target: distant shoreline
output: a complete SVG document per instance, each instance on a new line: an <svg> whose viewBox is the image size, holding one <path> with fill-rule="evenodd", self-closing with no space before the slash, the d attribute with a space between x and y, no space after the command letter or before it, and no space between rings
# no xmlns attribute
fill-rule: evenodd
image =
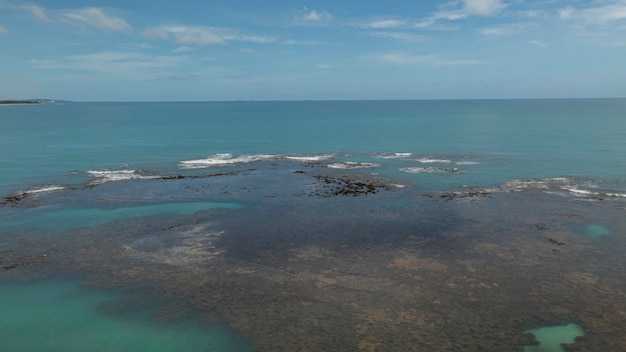
<svg viewBox="0 0 626 352"><path fill-rule="evenodd" d="M46 101L42 100L0 100L0 105L27 105L38 104L42 104Z"/></svg>

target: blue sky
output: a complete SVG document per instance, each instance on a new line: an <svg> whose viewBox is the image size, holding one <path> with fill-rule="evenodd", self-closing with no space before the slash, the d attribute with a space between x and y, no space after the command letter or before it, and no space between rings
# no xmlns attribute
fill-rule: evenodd
<svg viewBox="0 0 626 352"><path fill-rule="evenodd" d="M83 101L228 100L534 98L585 97L626 97L626 0L565 1L557 0L389 0L277 1L230 0L210 1L118 0L96 1L60 0L31 2L0 0L0 99L25 98L51 98Z"/></svg>

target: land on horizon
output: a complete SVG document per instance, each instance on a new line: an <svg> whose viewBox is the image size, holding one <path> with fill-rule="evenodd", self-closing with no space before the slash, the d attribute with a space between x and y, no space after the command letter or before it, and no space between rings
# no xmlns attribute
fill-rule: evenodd
<svg viewBox="0 0 626 352"><path fill-rule="evenodd" d="M50 102L54 102L56 100L44 99L13 99L9 100L0 100L0 105L18 105L37 104L41 104Z"/></svg>

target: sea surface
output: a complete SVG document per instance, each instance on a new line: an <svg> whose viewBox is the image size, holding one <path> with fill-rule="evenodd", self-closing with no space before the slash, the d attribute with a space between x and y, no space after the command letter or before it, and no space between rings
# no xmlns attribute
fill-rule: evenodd
<svg viewBox="0 0 626 352"><path fill-rule="evenodd" d="M626 142L626 99L559 99L551 100L328 101L266 102L94 103L54 102L45 104L0 106L0 338L2 351L383 351L575 351L626 350Z"/></svg>

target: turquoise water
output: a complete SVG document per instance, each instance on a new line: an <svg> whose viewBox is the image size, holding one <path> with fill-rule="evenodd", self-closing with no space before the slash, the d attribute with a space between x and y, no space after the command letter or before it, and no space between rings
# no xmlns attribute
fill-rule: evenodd
<svg viewBox="0 0 626 352"><path fill-rule="evenodd" d="M246 154L288 154L408 152L423 156L478 162L451 182L437 183L437 179L427 180L439 188L455 184L488 185L513 179L573 176L601 180L611 189L626 190L622 172L618 166L626 164L626 118L626 99L597 99L590 100L420 101L288 102L160 103L72 103L29 106L3 106L0 110L0 169L0 192L6 194L35 185L81 182L86 178L76 171L128 168L176 172L179 161L200 158L219 153Z"/></svg>
<svg viewBox="0 0 626 352"><path fill-rule="evenodd" d="M148 306L135 311L116 310L112 313L106 313L106 307L114 305L129 299L128 295L113 291L102 291L83 288L77 282L57 281L44 281L30 284L5 284L0 286L0 332L1 350L14 352L51 351L66 352L77 351L159 351L163 352L176 351L204 351L208 352L237 351L252 351L251 345L222 326L204 326L196 324L155 323L152 318L154 308Z"/></svg>
<svg viewBox="0 0 626 352"><path fill-rule="evenodd" d="M184 286L196 284L195 278L179 279L166 270L207 270L217 282L215 304L226 304L222 313L246 327L246 313L261 321L275 310L307 308L263 300L285 292L262 282L249 291L247 275L259 268L273 269L260 261L250 268L239 268L240 262L220 262L222 270L211 272L214 262L225 250L253 261L268 255L271 264L283 258L279 251L294 245L290 255L312 259L319 247L304 255L296 249L320 240L344 249L355 243L394 241L432 220L400 217L403 210L424 206L417 214L428 214L433 204L417 205L422 193L479 187L508 192L530 189L555 197L559 216L549 209L536 216L554 217L522 225L524 230L545 231L531 234L543 246L512 258L526 257L528 253L550 253L536 262L570 251L572 239L558 232L557 217L570 212L566 203L583 200L593 208L599 199L626 199L626 118L626 99L596 99L592 100L411 101L149 103L71 103L0 107L0 250L3 274L28 272L30 266L49 260L61 267L77 263L72 269L121 286L142 287L131 273L147 272L145 279L158 281L174 296L179 289L198 305L207 303ZM145 311L134 317L102 314L98 308L122 294L85 289L78 284L52 280L34 284L0 284L0 341L10 341L10 351L52 350L153 351L246 351L252 348L247 339L225 325L160 325ZM406 190L408 195L377 203L332 200L321 206L316 195L314 172L389 177L392 190ZM578 215L567 218L564 227L573 225L579 233L620 249L620 219L611 212L608 222ZM455 237L454 226L471 228L495 211L473 216L446 211L433 215L445 240ZM100 262L91 263L92 239L117 234L104 252L122 256L121 268L110 269ZM434 271L447 267L434 262L400 258L381 267L408 270L421 264ZM364 228L354 225L343 231L343 221L353 216L358 225L359 209L381 221ZM596 273L568 272L572 285L597 282ZM518 233L505 220L479 235ZM75 231L80 229L83 252L66 249L56 256L52 248L72 248ZM476 269L453 256L448 266L461 265L459 273ZM285 316L286 324L300 327L307 320ZM476 287L496 287L497 283L481 277ZM42 243L30 244L41 233L54 233ZM528 209L540 209L545 198L538 198ZM254 305L239 316L235 314L244 303ZM571 267L572 263L551 263L553 268ZM333 280L317 282L322 292ZM229 297L244 297L247 302L230 302ZM317 277L308 272L292 279ZM155 275L151 265L165 265ZM128 227L114 227L120 221L128 221ZM441 248L456 248L457 243L447 243ZM384 228L398 225L397 234ZM284 295L295 298L304 291ZM133 248L120 255L119 248ZM526 250L525 244L510 247ZM244 178L259 174L257 179Z"/></svg>
<svg viewBox="0 0 626 352"><path fill-rule="evenodd" d="M239 209L245 205L234 203L187 202L189 203L167 203L155 205L150 205L105 209L95 208L65 209L45 208L32 210L26 213L16 211L14 216L8 218L4 224L5 228L21 228L37 227L52 231L65 231L70 229L86 227L96 226L124 219L142 217L159 214L190 214L211 209Z"/></svg>
<svg viewBox="0 0 626 352"><path fill-rule="evenodd" d="M530 329L524 332L527 333L532 333L540 344L536 346L526 346L524 349L525 352L561 352L565 351L561 345L564 344L571 344L575 343L577 337L584 336L584 331L579 325L572 323L561 326L553 326Z"/></svg>
<svg viewBox="0 0 626 352"><path fill-rule="evenodd" d="M611 230L600 224L591 223L593 224L588 224L584 229L584 235L591 238L596 239L600 239L604 236L610 235L611 234Z"/></svg>

